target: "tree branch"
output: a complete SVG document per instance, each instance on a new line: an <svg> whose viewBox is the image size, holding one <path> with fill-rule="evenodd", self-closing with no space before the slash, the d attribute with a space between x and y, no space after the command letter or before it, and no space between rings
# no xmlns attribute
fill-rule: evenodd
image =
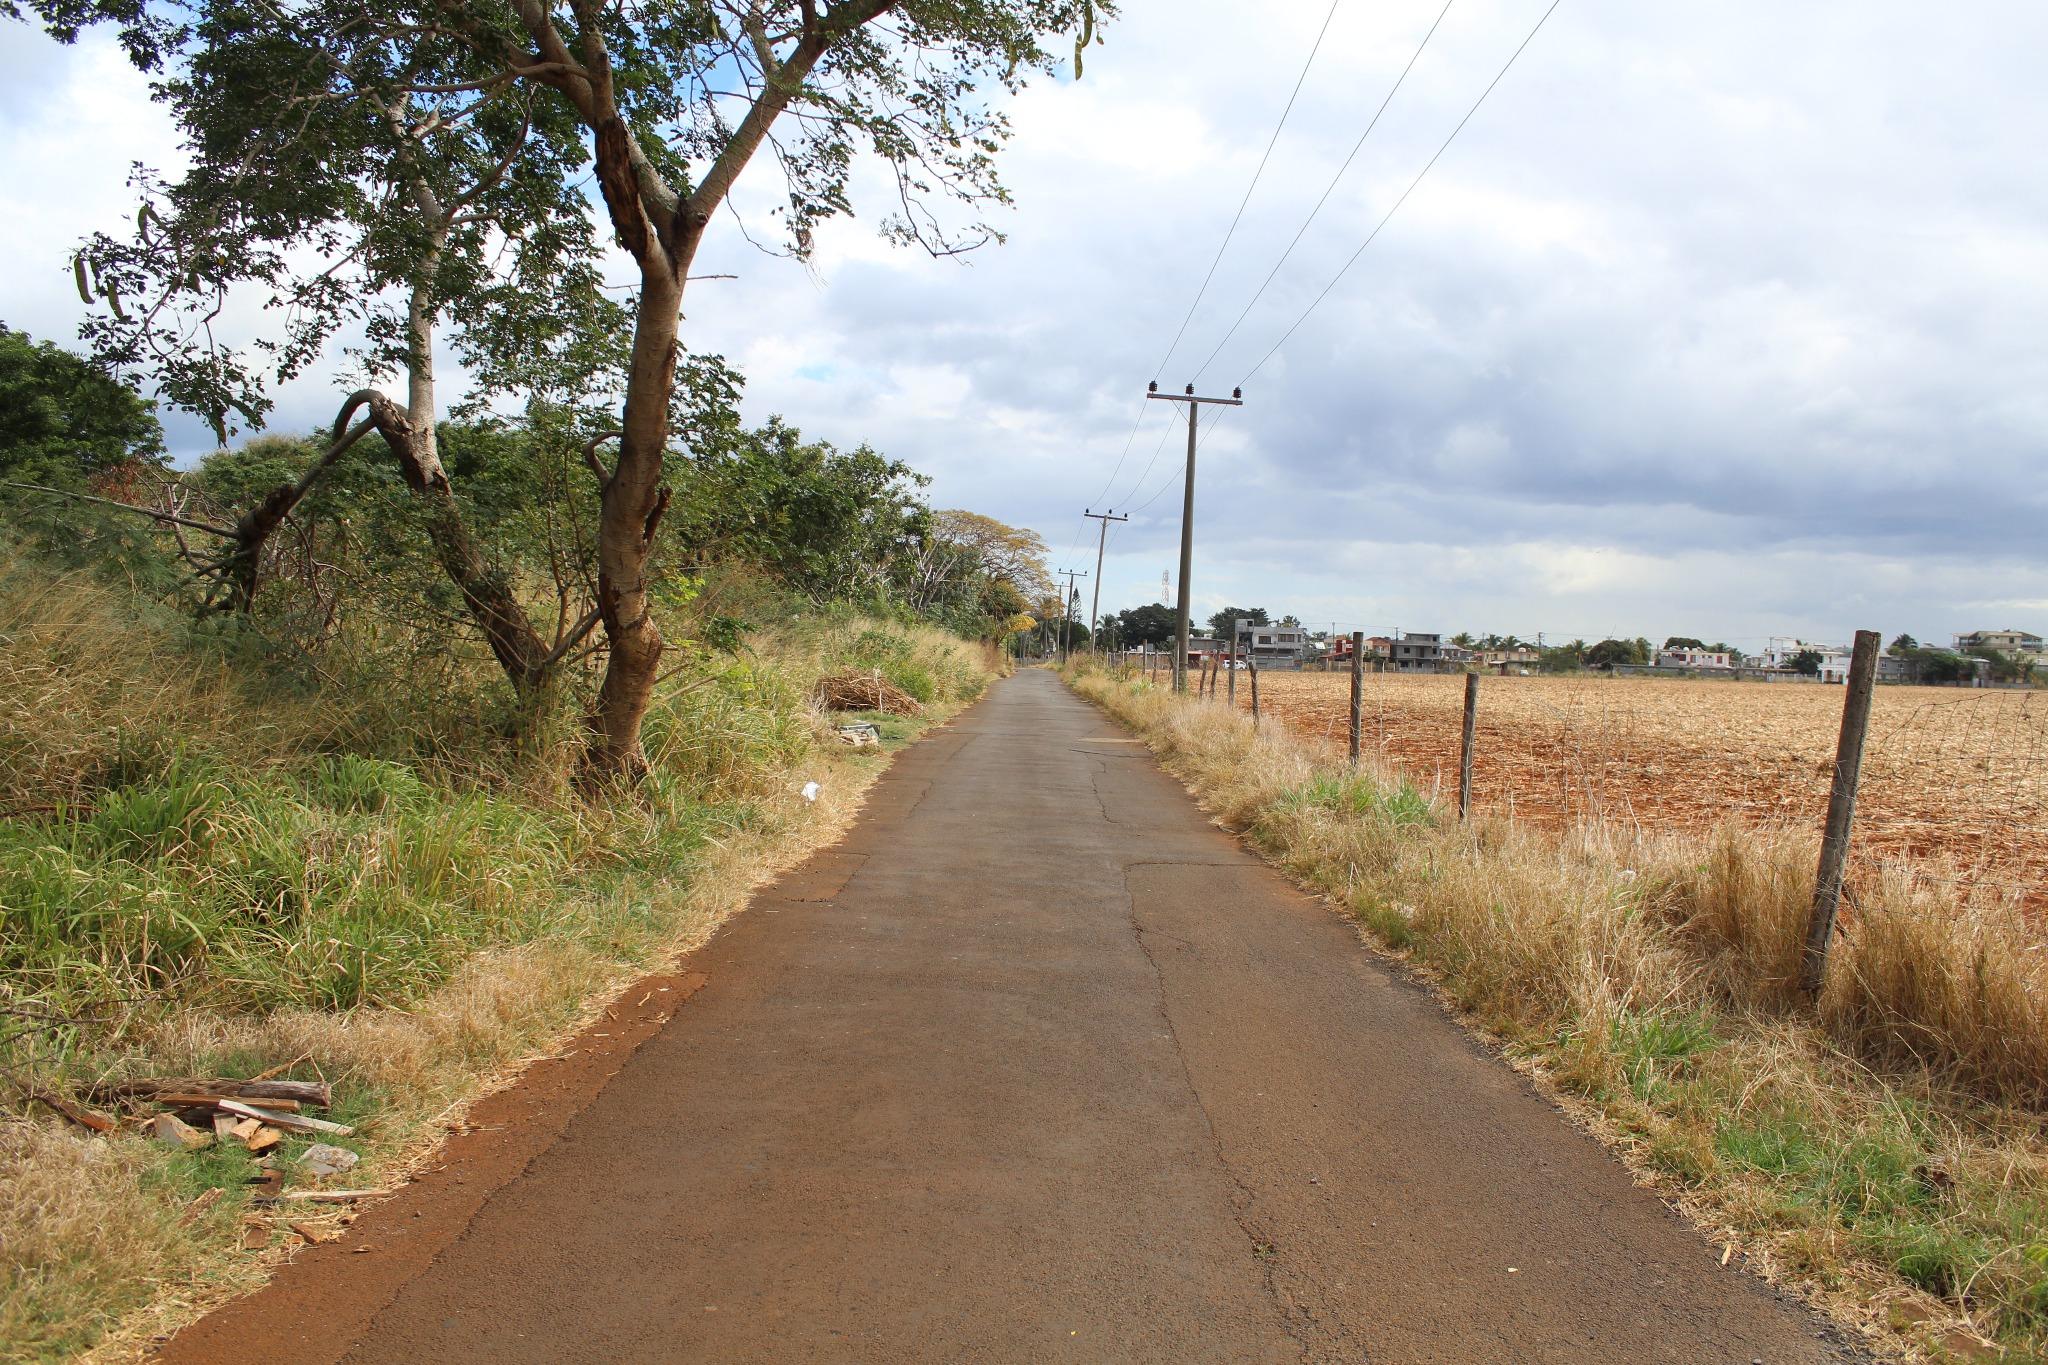
<svg viewBox="0 0 2048 1365"><path fill-rule="evenodd" d="M596 454L597 447L610 440L623 438L623 431L613 430L594 435L583 447L582 454L585 463L597 478L601 488L608 486L612 477Z"/></svg>
<svg viewBox="0 0 2048 1365"><path fill-rule="evenodd" d="M179 526L207 533L223 539L234 540L236 535L233 530L188 518L103 497L40 485L9 480L0 482L0 486L38 492L119 509L149 518L162 524Z"/></svg>

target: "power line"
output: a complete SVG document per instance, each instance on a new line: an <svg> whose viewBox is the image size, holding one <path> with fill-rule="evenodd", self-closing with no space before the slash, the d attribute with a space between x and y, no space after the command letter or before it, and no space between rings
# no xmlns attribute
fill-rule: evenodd
<svg viewBox="0 0 2048 1365"><path fill-rule="evenodd" d="M1149 410L1149 405L1141 402L1139 412L1110 476L1103 489L1092 502L1102 502L1114 484L1145 416Z"/></svg>
<svg viewBox="0 0 2048 1365"><path fill-rule="evenodd" d="M1444 6L1378 107L1367 127L1357 140L1305 220L1257 290L1202 364L1195 377L1199 379L1239 328L1270 286L1323 208L1433 37L1455 0L1446 0Z"/></svg>
<svg viewBox="0 0 2048 1365"><path fill-rule="evenodd" d="M1143 502L1127 510L1133 515L1149 506L1172 487L1173 483L1184 476L1184 471L1176 471ZM1227 414L1219 412L1208 427L1197 433L1197 452L1215 432Z"/></svg>
<svg viewBox="0 0 2048 1365"><path fill-rule="evenodd" d="M1445 140L1345 264L1280 338L1239 383L1247 383L1291 337L1344 277L1460 133L1557 8L1562 0L1553 0L1550 6Z"/></svg>
<svg viewBox="0 0 2048 1365"><path fill-rule="evenodd" d="M1162 372L1176 350L1216 273L1282 132L1342 0L1333 0L1284 108L1212 262L1165 354L1154 368L1154 378ZM1102 502L1114 486L1149 407L1141 402L1139 413L1103 488L1092 502ZM1146 475L1141 473L1137 482L1141 486Z"/></svg>
<svg viewBox="0 0 2048 1365"><path fill-rule="evenodd" d="M1135 480L1129 496L1135 497L1149 476L1163 450L1165 441L1172 431L1170 419L1162 429L1160 437L1150 458ZM1128 497L1122 501L1129 502Z"/></svg>
<svg viewBox="0 0 2048 1365"><path fill-rule="evenodd" d="M1341 0L1333 0L1252 178L1247 187L1213 260L1168 349L1154 369L1154 378L1160 377L1183 337L1223 258L1295 104L1306 77L1320 49Z"/></svg>

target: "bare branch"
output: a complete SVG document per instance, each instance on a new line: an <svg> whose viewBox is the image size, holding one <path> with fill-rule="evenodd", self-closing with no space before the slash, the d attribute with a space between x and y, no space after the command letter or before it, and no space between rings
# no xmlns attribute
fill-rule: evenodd
<svg viewBox="0 0 2048 1365"><path fill-rule="evenodd" d="M149 508L142 507L112 499L40 485L9 480L0 482L0 486L38 492L122 510L149 518L161 524L179 526L207 533L225 539L233 540L236 534L233 530Z"/></svg>

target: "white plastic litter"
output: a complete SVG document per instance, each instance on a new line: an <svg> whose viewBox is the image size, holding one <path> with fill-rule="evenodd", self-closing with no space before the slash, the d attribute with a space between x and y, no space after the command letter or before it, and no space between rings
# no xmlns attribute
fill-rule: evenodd
<svg viewBox="0 0 2048 1365"><path fill-rule="evenodd" d="M806 801L815 801L821 791L820 784L814 781L806 783L801 790L801 794Z"/></svg>

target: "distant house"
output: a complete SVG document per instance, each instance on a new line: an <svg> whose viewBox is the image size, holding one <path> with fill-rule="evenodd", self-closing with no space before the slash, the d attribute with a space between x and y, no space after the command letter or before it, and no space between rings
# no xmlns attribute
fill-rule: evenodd
<svg viewBox="0 0 2048 1365"><path fill-rule="evenodd" d="M1535 667L1540 661L1538 652L1530 647L1480 650L1476 659L1482 666L1506 672L1520 668Z"/></svg>
<svg viewBox="0 0 2048 1365"><path fill-rule="evenodd" d="M2048 662L2048 642L2038 635L2024 631L2008 629L2004 630L1982 630L1959 634L1954 637L1954 647L1959 653L1980 650L2044 662Z"/></svg>
<svg viewBox="0 0 2048 1365"><path fill-rule="evenodd" d="M1735 666L1728 652L1685 647L1659 650L1655 657L1655 666L1661 668L1688 669L1711 669L1726 670Z"/></svg>
<svg viewBox="0 0 2048 1365"><path fill-rule="evenodd" d="M1390 660L1395 672L1439 672L1445 667L1444 648L1440 633L1408 633L1399 635L1390 642L1391 649Z"/></svg>
<svg viewBox="0 0 2048 1365"><path fill-rule="evenodd" d="M1441 657L1444 664L1454 668L1467 666L1477 661L1478 657L1477 651L1452 644L1446 644L1441 647Z"/></svg>
<svg viewBox="0 0 2048 1365"><path fill-rule="evenodd" d="M1991 662L1986 658L1974 656L1945 657L1923 653L1915 657L1900 657L1886 653L1879 656L1877 664L1877 678L1879 682L1916 684L1955 683L1982 687L1990 680ZM1958 677L1950 670L1959 666L1962 676Z"/></svg>
<svg viewBox="0 0 2048 1365"><path fill-rule="evenodd" d="M1333 665L1340 664L1348 665L1352 656L1352 640L1350 634L1338 634L1330 637L1323 657ZM1368 665L1374 665L1388 656L1390 642L1383 637L1368 637L1363 642L1362 657Z"/></svg>
<svg viewBox="0 0 2048 1365"><path fill-rule="evenodd" d="M1240 658L1248 658L1258 666L1296 667L1311 644L1306 629L1298 626L1262 626L1242 624L1237 632L1237 649Z"/></svg>
<svg viewBox="0 0 2048 1365"><path fill-rule="evenodd" d="M1822 682L1841 683L1846 681L1852 652L1845 646L1804 641L1794 637L1772 637L1762 654L1744 657L1744 666L1748 668L1793 671L1793 661L1800 654L1810 652L1820 656L1818 676Z"/></svg>

